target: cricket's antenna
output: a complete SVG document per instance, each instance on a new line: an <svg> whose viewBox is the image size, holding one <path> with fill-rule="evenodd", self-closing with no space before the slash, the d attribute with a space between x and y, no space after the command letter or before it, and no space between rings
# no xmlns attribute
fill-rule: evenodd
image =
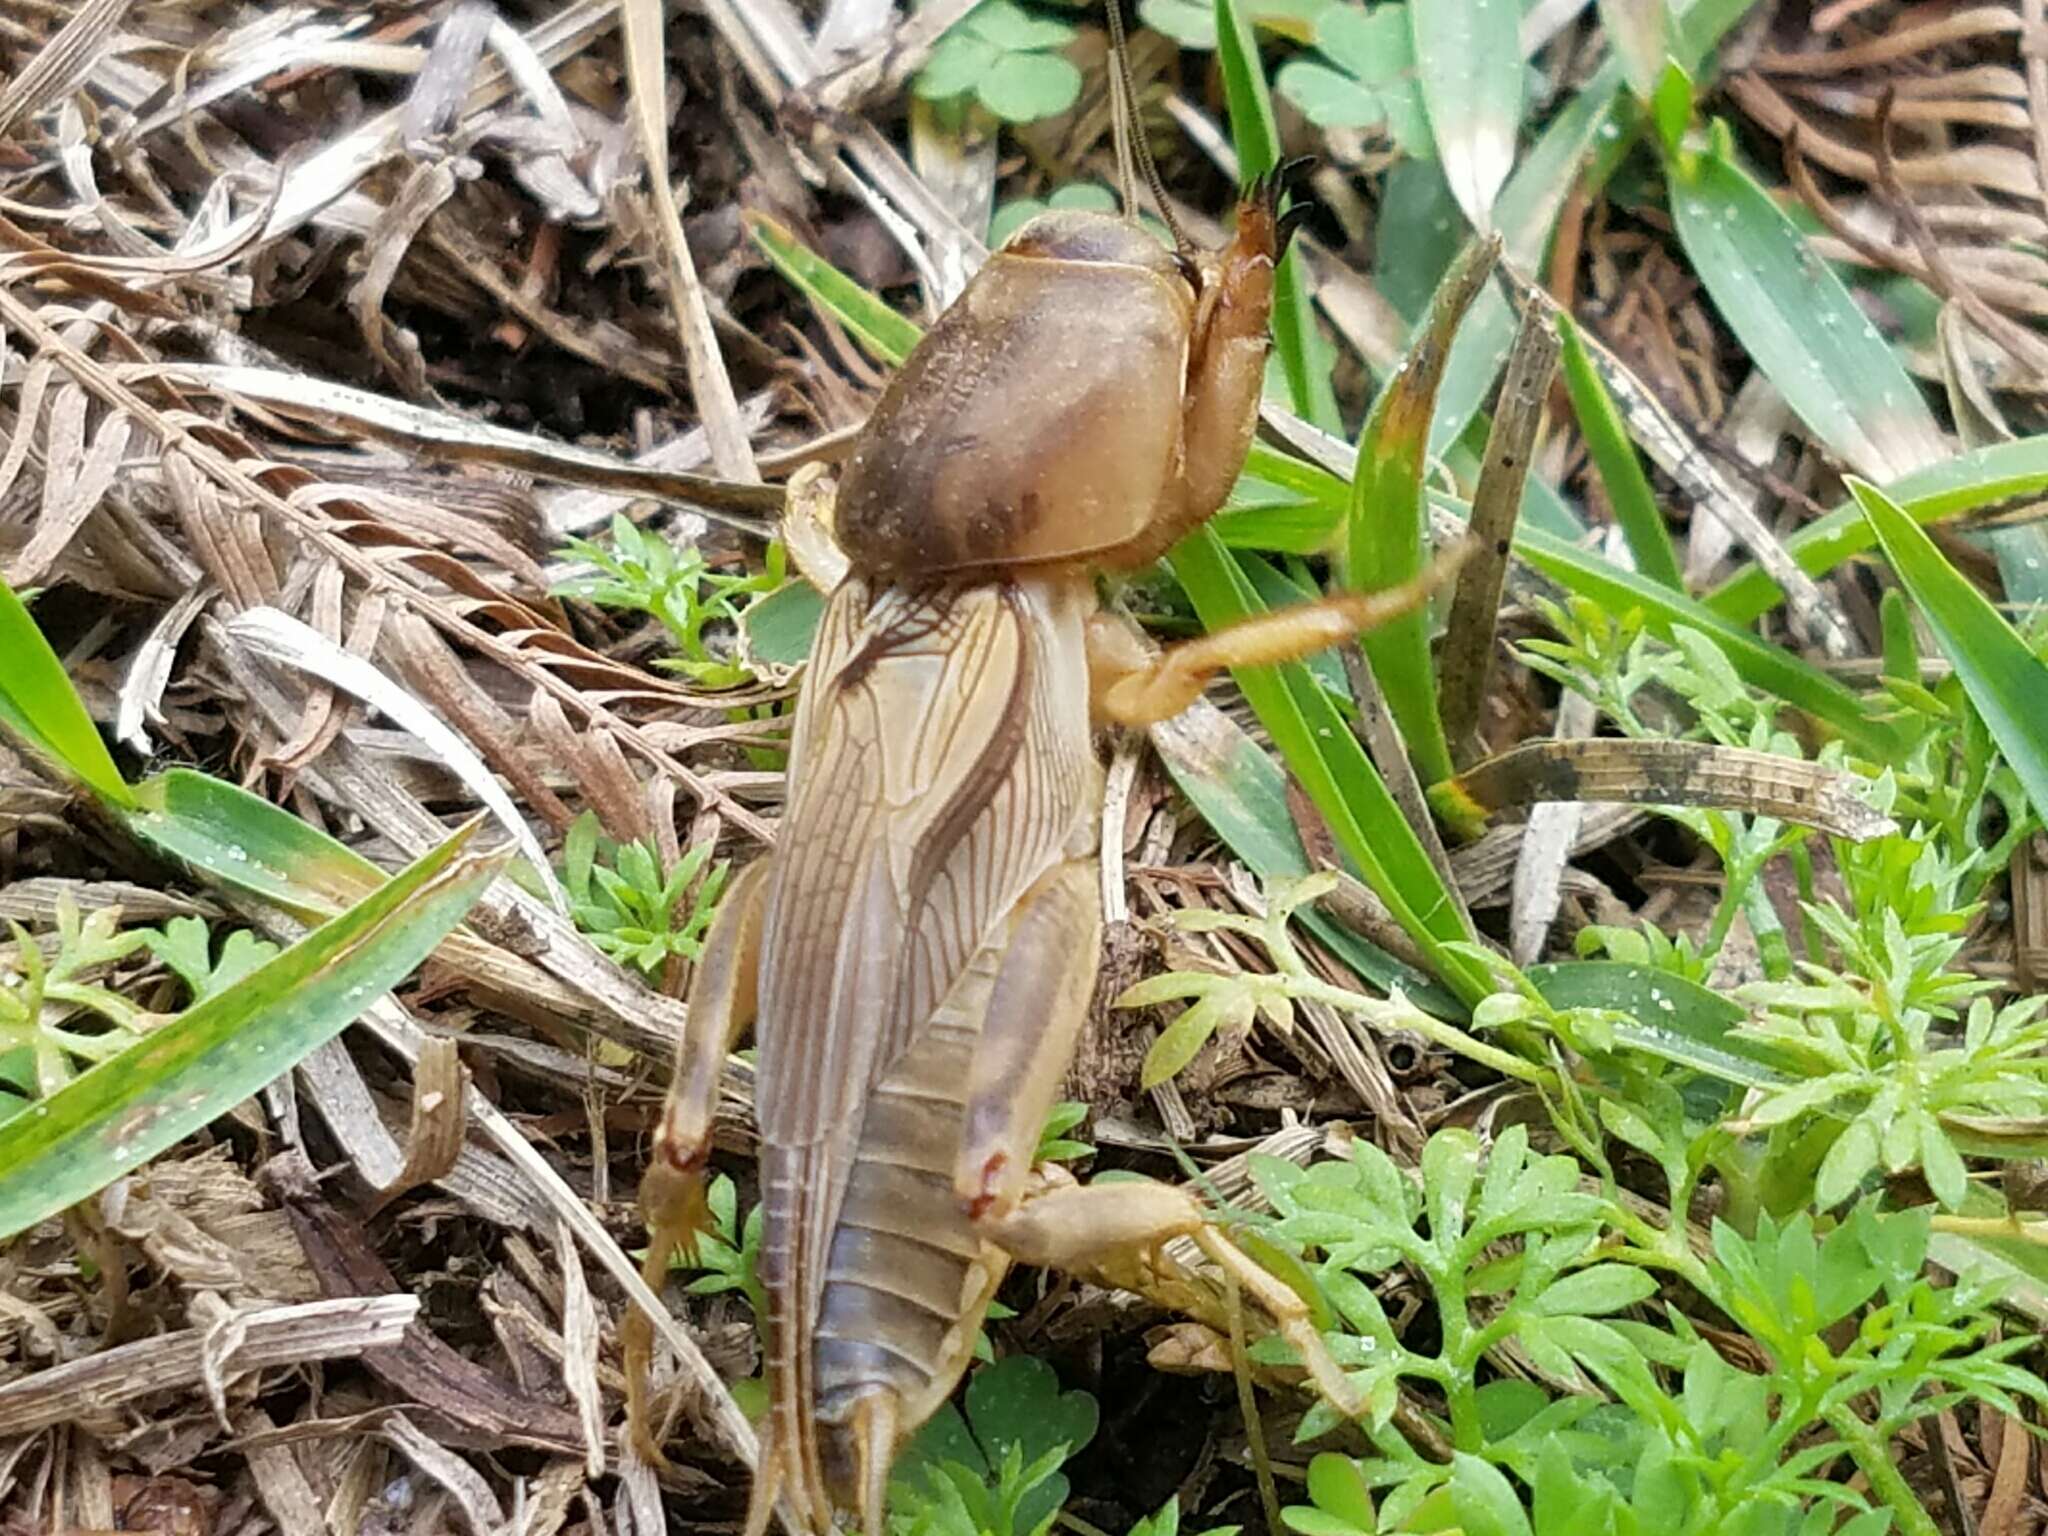
<svg viewBox="0 0 2048 1536"><path fill-rule="evenodd" d="M1110 73L1112 105L1121 197L1125 216L1136 220L1136 167L1141 169L1159 212L1173 238L1176 251L1184 253L1191 247L1170 207L1161 177L1142 131L1120 0L1105 0L1108 16L1113 66Z"/></svg>

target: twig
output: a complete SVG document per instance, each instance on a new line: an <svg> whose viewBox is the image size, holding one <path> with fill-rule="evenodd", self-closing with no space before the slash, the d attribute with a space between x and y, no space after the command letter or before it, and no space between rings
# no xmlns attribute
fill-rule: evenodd
<svg viewBox="0 0 2048 1536"><path fill-rule="evenodd" d="M1544 403L1561 349L1559 332L1542 305L1526 304L1497 403L1482 470L1473 499L1470 526L1476 547L1459 577L1450 613L1440 666L1444 727L1456 762L1462 768L1477 756L1476 734L1491 674L1492 657L1512 542Z"/></svg>
<svg viewBox="0 0 2048 1536"><path fill-rule="evenodd" d="M659 0L622 0L625 52L635 125L647 167L657 226L670 266L669 295L684 346L693 397L709 438L713 462L723 477L753 483L760 478L683 229L669 170L666 133L663 10Z"/></svg>

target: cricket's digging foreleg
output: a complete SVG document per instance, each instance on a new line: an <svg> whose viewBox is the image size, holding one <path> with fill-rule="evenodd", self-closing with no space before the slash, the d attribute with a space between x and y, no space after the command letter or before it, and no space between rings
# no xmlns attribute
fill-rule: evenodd
<svg viewBox="0 0 2048 1536"><path fill-rule="evenodd" d="M1244 619L1207 635L1178 643L1154 654L1130 635L1128 627L1108 614L1095 615L1088 632L1092 704L1098 719L1139 728L1172 718L1193 703L1217 672L1225 668L1279 664L1313 655L1418 608L1443 586L1465 558L1462 544L1443 553L1422 576L1397 586L1370 593L1344 592Z"/></svg>
<svg viewBox="0 0 2048 1536"><path fill-rule="evenodd" d="M1363 1414L1364 1403L1327 1350L1305 1301L1228 1240L1191 1192L1163 1183L1120 1182L1093 1186L1067 1185L1027 1199L1007 1214L978 1222L982 1235L1025 1263L1096 1274L1114 1283L1124 1261L1179 1237L1189 1238L1269 1316L1296 1351L1319 1392L1347 1418Z"/></svg>
<svg viewBox="0 0 2048 1536"><path fill-rule="evenodd" d="M1268 323L1280 238L1270 201L1262 190L1239 203L1237 235L1204 276L1190 340L1181 425L1183 455L1180 469L1148 525L1126 544L1098 555L1098 563L1113 569L1136 569L1154 561L1222 506L1237 478L1255 429L1269 343Z"/></svg>
<svg viewBox="0 0 2048 1536"><path fill-rule="evenodd" d="M710 1220L705 1194L705 1174L724 1060L756 1012L758 951L770 860L763 858L736 876L711 926L690 988L687 1017L662 1115L654 1134L651 1161L640 1186L640 1204L651 1235L642 1275L649 1288L657 1290L679 1245L691 1253ZM628 1396L629 1427L642 1458L655 1465L662 1461L645 1393L652 1357L652 1321L633 1308L622 1329Z"/></svg>

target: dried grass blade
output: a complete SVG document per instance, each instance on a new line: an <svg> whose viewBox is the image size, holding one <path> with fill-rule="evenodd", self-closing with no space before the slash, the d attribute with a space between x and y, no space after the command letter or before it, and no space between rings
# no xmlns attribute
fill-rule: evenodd
<svg viewBox="0 0 2048 1536"><path fill-rule="evenodd" d="M1861 798L1860 778L1807 761L1708 743L1652 739L1584 738L1528 744L1497 756L1432 789L1431 795L1447 818L1468 824L1507 807L1551 801L1720 807L1771 816L1852 841L1863 841L1896 831L1896 823Z"/></svg>
<svg viewBox="0 0 2048 1536"><path fill-rule="evenodd" d="M740 482L626 462L610 456L324 380L255 366L179 364L127 367L116 373L123 381L158 378L272 406L318 424L399 445L427 457L527 471L559 481L675 502L751 534L766 535L768 519L780 513L784 494L780 487Z"/></svg>
<svg viewBox="0 0 2048 1536"><path fill-rule="evenodd" d="M210 1329L195 1327L104 1350L23 1376L0 1387L0 1435L26 1434L72 1422L154 1393L196 1385L204 1367ZM330 1358L352 1359L395 1343L419 1314L420 1300L409 1293L328 1300L251 1311L243 1322L240 1344L227 1364L236 1375Z"/></svg>
<svg viewBox="0 0 2048 1536"><path fill-rule="evenodd" d="M684 347L693 398L711 443L713 461L723 476L741 482L758 482L760 477L685 236L670 176L667 145L664 13L660 0L619 0L624 27L626 69L633 117L647 168L657 227L668 256L670 297Z"/></svg>
<svg viewBox="0 0 2048 1536"><path fill-rule="evenodd" d="M453 1168L463 1149L467 1123L465 1100L466 1081L455 1041L448 1036L426 1036L414 1068L410 1116L403 1163L393 1178L375 1192L368 1211L374 1215L406 1192L445 1177Z"/></svg>
<svg viewBox="0 0 2048 1536"><path fill-rule="evenodd" d="M102 56L105 47L133 0L86 0L0 94L0 138L8 137L22 119L36 113L82 82Z"/></svg>
<svg viewBox="0 0 2048 1536"><path fill-rule="evenodd" d="M1529 815L1510 884L1509 953L1516 964L1526 967L1540 959L1546 936L1562 904L1564 873L1586 809L1582 802L1554 801L1536 804ZM1582 737L1595 727L1595 706L1583 694L1569 693L1560 701L1554 735L1559 738Z"/></svg>
<svg viewBox="0 0 2048 1536"><path fill-rule="evenodd" d="M362 700L415 736L457 777L511 835L545 886L558 912L566 914L570 904L538 840L520 812L473 749L418 698L395 683L374 665L352 654L293 616L272 607L253 607L226 624L226 631L259 655L302 672Z"/></svg>
<svg viewBox="0 0 2048 1536"><path fill-rule="evenodd" d="M1560 343L1558 331L1539 306L1527 305L1496 408L1469 522L1475 546L1459 576L1439 659L1444 727L1455 761L1470 762L1490 677L1499 615L1514 534L1545 401L1556 368Z"/></svg>

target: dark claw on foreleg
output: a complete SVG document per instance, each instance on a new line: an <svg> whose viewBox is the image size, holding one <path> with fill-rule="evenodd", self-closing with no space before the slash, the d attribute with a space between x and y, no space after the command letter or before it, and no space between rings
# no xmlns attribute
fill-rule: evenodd
<svg viewBox="0 0 2048 1536"><path fill-rule="evenodd" d="M1303 156L1283 163L1255 178L1244 190L1243 201L1261 204L1271 221L1274 233L1274 260L1283 255L1294 233L1308 218L1314 204L1298 196L1317 163L1313 156ZM1284 210L1280 205L1294 199Z"/></svg>

